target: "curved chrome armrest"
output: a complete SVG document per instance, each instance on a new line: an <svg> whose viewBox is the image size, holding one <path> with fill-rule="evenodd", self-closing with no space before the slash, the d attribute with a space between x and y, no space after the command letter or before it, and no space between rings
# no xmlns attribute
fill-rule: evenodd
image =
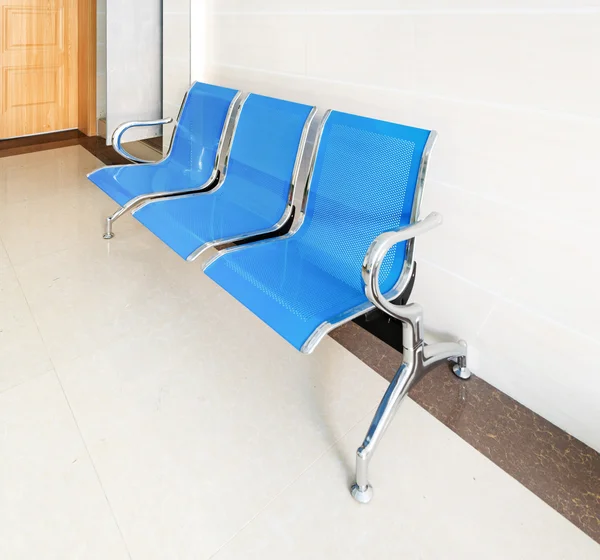
<svg viewBox="0 0 600 560"><path fill-rule="evenodd" d="M121 144L123 134L130 128L137 127L141 127L163 125L173 122L172 118L161 119L146 121L132 121L121 124L114 132L112 138L113 149L122 156L134 163L154 163L154 161L142 159L132 155L123 148Z"/></svg>
<svg viewBox="0 0 600 560"><path fill-rule="evenodd" d="M425 219L395 231L387 232L380 235L373 241L366 254L362 268L362 276L367 297L373 304L393 317L409 322L418 333L420 329L419 322L423 311L418 304L411 304L403 306L394 304L387 300L380 290L379 279L380 268L387 253L394 245L406 241L431 230L440 225L443 220L442 215L436 212L432 212Z"/></svg>

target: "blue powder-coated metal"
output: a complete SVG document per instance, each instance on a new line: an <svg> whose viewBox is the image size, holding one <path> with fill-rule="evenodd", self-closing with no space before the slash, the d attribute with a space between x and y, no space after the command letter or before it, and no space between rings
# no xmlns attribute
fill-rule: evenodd
<svg viewBox="0 0 600 560"><path fill-rule="evenodd" d="M248 234L273 227L285 213L295 163L304 127L313 107L251 93L242 107L232 145L225 179L221 187L213 191L182 198L164 200L144 206L134 214L136 218L183 258L190 256L194 251L208 242Z"/></svg>
<svg viewBox="0 0 600 560"><path fill-rule="evenodd" d="M421 159L430 131L338 112L332 112L324 127L315 166L304 222L296 234L286 239L276 239L245 247L220 257L205 270L208 275L299 350L318 326L360 305L367 303L361 277L361 266L367 250L374 239L383 232L397 229L410 223ZM403 268L405 257L405 244L390 250L382 265L380 280L384 294L394 286Z"/></svg>
<svg viewBox="0 0 600 560"><path fill-rule="evenodd" d="M171 150L167 158L157 164L150 164L111 166L100 169L88 175L91 181L122 206L137 196L152 193L181 191L197 189L208 181L213 171L218 147L230 105L238 92L233 89L197 82L189 90L175 133Z"/></svg>

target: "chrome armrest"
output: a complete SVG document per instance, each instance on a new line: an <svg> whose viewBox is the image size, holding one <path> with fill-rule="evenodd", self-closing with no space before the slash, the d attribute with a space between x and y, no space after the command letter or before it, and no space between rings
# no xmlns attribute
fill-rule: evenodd
<svg viewBox="0 0 600 560"><path fill-rule="evenodd" d="M382 233L373 241L366 254L362 268L362 276L365 287L365 292L368 298L373 304L393 317L408 322L419 332L421 327L418 323L422 314L422 309L417 304L399 305L391 303L381 292L379 282L379 276L380 268L388 251L395 245L416 237L433 229L443 223L442 215L436 212L432 212L425 219L395 231Z"/></svg>
<svg viewBox="0 0 600 560"><path fill-rule="evenodd" d="M115 151L133 163L155 163L151 160L146 160L132 155L123 148L121 144L123 135L128 128L164 125L173 122L173 118L166 118L147 121L132 121L121 124L114 132L112 138L112 144Z"/></svg>

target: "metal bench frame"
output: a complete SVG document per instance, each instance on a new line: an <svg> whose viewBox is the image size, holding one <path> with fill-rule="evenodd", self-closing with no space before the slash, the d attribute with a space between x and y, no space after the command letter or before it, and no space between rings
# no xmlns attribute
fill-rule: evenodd
<svg viewBox="0 0 600 560"><path fill-rule="evenodd" d="M114 237L112 225L119 217L128 212L133 214L147 204L157 201L191 195L213 190L221 186L226 176L229 152L241 110L246 99L249 94L239 91L230 104L219 143L212 173L207 181L196 188L157 192L136 196L121 207L106 219L103 238L108 240ZM185 95L178 114L167 155L159 161L155 162L136 157L125 150L122 145L122 137L129 128L163 125L173 122L172 118L144 121L132 121L121 124L114 132L112 138L113 149L123 157L136 164L146 164L155 165L162 162L170 155L178 125L189 94L189 89Z"/></svg>
<svg viewBox="0 0 600 560"><path fill-rule="evenodd" d="M306 152L308 136L311 125L318 111L317 107L313 107L310 112L305 122L301 135L295 160L288 192L287 197L286 208L280 219L271 227L241 235L223 238L205 243L188 256L187 260L191 262L198 258L210 249L242 242L246 243L251 242L253 238L274 233L280 230L290 219L294 210L294 201L302 163ZM207 192L199 193L198 196L212 194L218 187ZM230 152L233 139L229 146ZM206 268L207 264L202 267Z"/></svg>
<svg viewBox="0 0 600 560"><path fill-rule="evenodd" d="M410 281L414 268L414 242L416 237L442 224L442 216L435 211L419 222L419 211L431 153L438 134L432 130L423 152L419 168L411 217L411 224L398 230L382 233L373 241L366 254L362 267L362 277L368 302L347 311L317 327L301 348L301 352L310 354L327 333L376 307L403 323L403 361L383 397L356 457L356 481L351 488L351 494L359 503L367 503L372 499L373 490L368 480L368 467L373 454L403 399L411 387L435 366L449 360L457 362L452 369L455 375L464 380L469 379L471 373L467 366L467 345L464 341L427 344L424 339L423 324L423 308L417 304L399 305L391 302L403 292ZM323 131L330 113L328 110L319 124L308 171L300 209L288 233L275 239L262 240L256 243L272 243L291 237L298 231L304 222L312 178ZM392 247L406 241L404 267L394 287L388 292L382 295L379 284L379 272L385 256ZM203 263L203 270L221 256L234 251L244 250L244 246L221 246L216 242L212 244L219 252Z"/></svg>

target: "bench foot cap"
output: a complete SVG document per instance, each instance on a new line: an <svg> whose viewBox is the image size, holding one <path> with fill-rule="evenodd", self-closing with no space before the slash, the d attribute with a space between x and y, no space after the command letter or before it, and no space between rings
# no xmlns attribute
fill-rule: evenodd
<svg viewBox="0 0 600 560"><path fill-rule="evenodd" d="M112 233L106 233L103 235L103 239L108 240L113 238L114 236L114 234Z"/></svg>
<svg viewBox="0 0 600 560"><path fill-rule="evenodd" d="M361 489L358 484L354 484L351 488L351 493L353 498L358 502L362 504L367 504L372 500L373 496L373 489L371 485L367 485L365 488Z"/></svg>
<svg viewBox="0 0 600 560"><path fill-rule="evenodd" d="M465 366L460 366L459 364L455 364L452 368L453 373L458 377L463 380L468 380L471 376L471 371Z"/></svg>

